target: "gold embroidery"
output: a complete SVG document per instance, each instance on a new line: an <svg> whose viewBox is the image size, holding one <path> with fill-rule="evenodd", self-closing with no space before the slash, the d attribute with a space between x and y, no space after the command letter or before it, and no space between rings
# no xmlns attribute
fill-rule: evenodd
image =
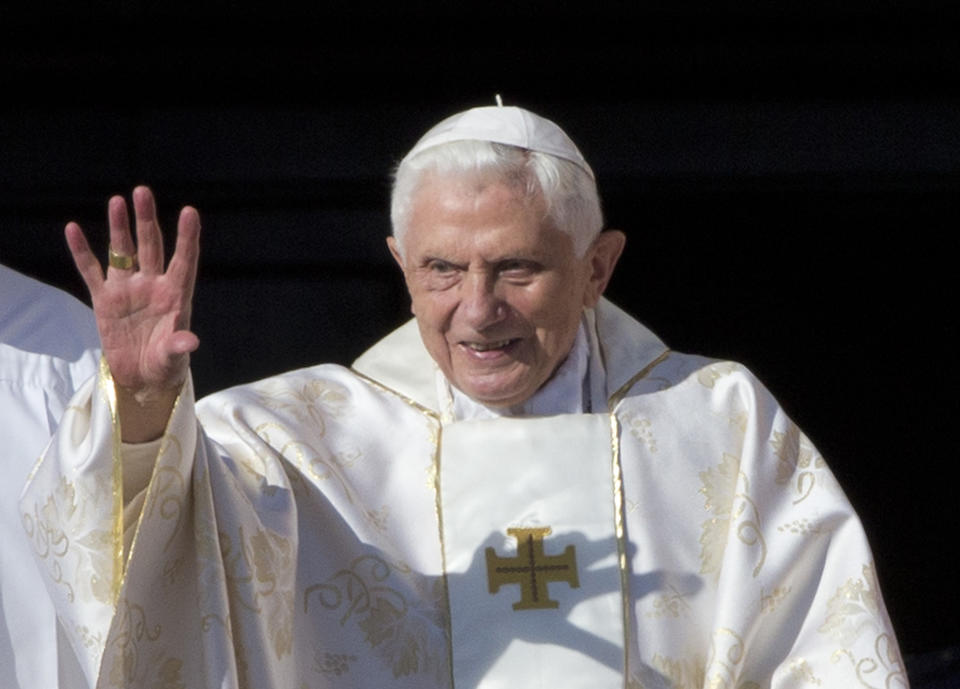
<svg viewBox="0 0 960 689"><path fill-rule="evenodd" d="M796 474L796 491L798 496L792 503L797 504L808 498L817 482L818 472L826 469L826 463L808 439L800 431L792 421L785 432L774 431L771 444L778 459L776 483L785 484Z"/></svg>
<svg viewBox="0 0 960 689"><path fill-rule="evenodd" d="M718 380L738 370L738 365L731 362L720 362L700 369L697 373L697 379L700 384L712 390Z"/></svg>
<svg viewBox="0 0 960 689"><path fill-rule="evenodd" d="M239 527L236 542L232 541L228 533L220 532L220 549L223 555L224 572L231 602L270 620L269 627L273 649L278 659L290 653L292 649L294 594L292 588L293 576L293 549L288 539L281 537L275 532L258 528L251 537L245 538L243 527Z"/></svg>
<svg viewBox="0 0 960 689"><path fill-rule="evenodd" d="M705 686L705 663L702 657L696 656L691 659L675 659L655 654L652 659L652 664L655 669L668 680L671 689L700 689Z"/></svg>
<svg viewBox="0 0 960 689"><path fill-rule="evenodd" d="M759 548L758 561L753 571L753 577L757 576L765 563L767 548L761 527L759 510L749 494L750 490L749 480L739 469L739 460L732 455L724 453L721 463L715 468L699 473L703 486L700 491L705 497L705 509L715 515L702 524L701 545L701 573L719 573L727 545L728 536L732 529L742 544Z"/></svg>
<svg viewBox="0 0 960 689"><path fill-rule="evenodd" d="M309 613L310 600L317 599L323 608L341 613L339 623L344 626L352 621L363 634L365 642L387 663L395 678L420 673L431 673L437 677L449 676L451 670L447 661L449 643L441 654L434 654L428 635L426 618L434 618L431 623L443 629L449 629L447 617L436 619L441 602L445 600L446 590L442 580L436 579L431 583L424 577L408 571L405 576L419 589L412 599L426 601L426 606L413 615L409 604L399 587L405 584L387 585L398 569L375 555L366 555L355 559L348 569L341 570L325 582L308 587L304 592L304 612Z"/></svg>
<svg viewBox="0 0 960 689"><path fill-rule="evenodd" d="M840 649L833 654L831 659L835 664L845 658L853 665L857 680L862 686L868 689L889 689L895 687L907 688L908 684L906 671L896 643L888 634L884 633L876 638L873 645L874 657L864 657L858 658L850 649Z"/></svg>
<svg viewBox="0 0 960 689"><path fill-rule="evenodd" d="M666 593L657 597L654 602L654 611L646 613L646 617L655 618L672 617L674 618L687 617L691 609L689 605L686 601L686 595L681 593L672 584L668 586L670 593Z"/></svg>
<svg viewBox="0 0 960 689"><path fill-rule="evenodd" d="M866 626L879 629L879 617L881 606L878 584L873 566L865 563L862 568L863 577L859 579L850 578L839 588L828 603L827 619L819 629L821 633L829 635L842 645L851 645L860 635Z"/></svg>
<svg viewBox="0 0 960 689"><path fill-rule="evenodd" d="M499 557L491 546L485 549L489 593L496 594L502 585L517 584L521 590L521 600L512 604L514 610L558 608L559 603L549 598L547 582L565 582L572 588L579 588L579 583L574 546L568 545L561 556L549 556L544 553L543 538L551 533L550 527L532 528L509 528L506 532L517 540L517 556L512 558Z"/></svg>
<svg viewBox="0 0 960 689"><path fill-rule="evenodd" d="M35 503L34 515L22 514L24 527L39 558L47 562L50 576L53 583L65 586L68 602L85 601L91 598L102 603L113 604L115 584L112 579L114 572L113 531L97 526L112 526L112 521L104 525L97 517L97 507L106 500L106 487L91 483L78 485L61 476L54 491L41 503ZM94 488L97 493L81 492L81 486ZM66 579L65 571L73 573L73 580ZM65 566L68 557L72 562Z"/></svg>
<svg viewBox="0 0 960 689"><path fill-rule="evenodd" d="M632 436L644 444L651 453L657 453L657 443L651 429L651 421L646 418L641 418L635 415L626 414L623 419L624 424L627 428Z"/></svg>
<svg viewBox="0 0 960 689"><path fill-rule="evenodd" d="M782 533L791 533L804 536L809 535L818 535L824 533L824 527L818 523L812 522L806 518L798 518L786 524L781 525L776 528Z"/></svg>
<svg viewBox="0 0 960 689"><path fill-rule="evenodd" d="M388 393L419 413L426 420L429 441L433 448L433 456L427 471L428 484L434 489L434 504L438 527L438 535L443 574L434 588L437 593L435 604L437 610L442 609L440 624L447 638L445 656L443 660L426 657L425 665L436 665L436 676L446 673L444 679L450 687L455 685L453 670L453 647L449 640L450 628L450 600L446 549L443 521L440 452L442 433L441 417L434 411L412 399L355 370L351 369L353 373L375 389Z"/></svg>
<svg viewBox="0 0 960 689"><path fill-rule="evenodd" d="M350 663L357 661L357 657L353 655L337 653L324 652L318 649L315 654L314 659L314 671L321 674L339 676L347 673L350 669Z"/></svg>
<svg viewBox="0 0 960 689"><path fill-rule="evenodd" d="M772 613L792 590L791 587L777 587L769 594L765 594L761 588L761 614Z"/></svg>
<svg viewBox="0 0 960 689"><path fill-rule="evenodd" d="M740 679L741 665L746 655L746 646L741 636L729 628L721 628L714 631L705 672L706 686L712 689L760 689L759 683Z"/></svg>
<svg viewBox="0 0 960 689"><path fill-rule="evenodd" d="M261 440L269 446L278 448L281 456L296 466L304 476L310 477L317 483L331 480L335 480L344 496L354 505L355 495L344 475L344 470L359 461L363 457L358 448L344 449L334 454L323 448L319 450L309 443L298 440L284 441L273 436L290 437L289 430L276 422L267 422L256 427L254 431ZM258 470L248 464L244 467L254 475L260 476L266 473L264 469Z"/></svg>
<svg viewBox="0 0 960 689"><path fill-rule="evenodd" d="M141 519L152 517L156 512L162 520L173 522L164 547L166 553L180 529L182 517L185 510L184 503L187 490L187 482L176 467L182 462L182 449L179 442L172 435L166 435L163 440L159 455L163 464L158 463L150 483L148 495ZM176 458L168 461L166 454L175 450ZM135 546L135 542L131 547L131 554Z"/></svg>
<svg viewBox="0 0 960 689"><path fill-rule="evenodd" d="M625 497L621 457L620 422L616 414L610 414L610 421L613 487L615 531L617 544L621 600L621 621L623 632L625 649L632 647L631 634L631 618L632 602L630 594L630 572L627 557L627 543L625 513ZM624 653L624 677L630 677L630 653Z"/></svg>
<svg viewBox="0 0 960 689"><path fill-rule="evenodd" d="M151 684L149 689L185 689L186 685L182 681L181 673L182 661L172 658L168 658L161 663L157 670L157 681Z"/></svg>
<svg viewBox="0 0 960 689"><path fill-rule="evenodd" d="M883 629L882 617L883 613L877 578L872 564L865 564L862 568L862 579L849 578L828 602L826 621L818 630L845 647L833 654L832 659L835 663L846 657L854 667L858 681L865 687L878 687L907 686L905 668L896 643ZM873 644L873 656L857 657L850 648L865 633L878 633Z"/></svg>
<svg viewBox="0 0 960 689"><path fill-rule="evenodd" d="M142 645L148 642L155 641L161 636L162 628L158 625L149 625L145 610L139 605L133 604L127 597L119 600L112 628L112 633L104 652L102 667L107 669L108 686L117 687L136 686L149 672L147 665L151 661L156 662L158 658L152 657L147 661L142 655Z"/></svg>
<svg viewBox="0 0 960 689"><path fill-rule="evenodd" d="M315 429L320 437L324 436L326 427L325 416L341 416L349 399L349 394L345 387L320 379L311 379L306 381L298 388L291 387L287 378L268 380L255 386L265 408L289 412L302 424L308 425Z"/></svg>
<svg viewBox="0 0 960 689"><path fill-rule="evenodd" d="M388 522L390 514L390 509L388 505L384 505L379 509L370 509L365 511L365 515L370 524L378 531L382 533L386 531L388 527Z"/></svg>
<svg viewBox="0 0 960 689"><path fill-rule="evenodd" d="M789 667L791 674L799 680L819 686L822 684L822 681L814 675L808 663L802 658L791 660Z"/></svg>
<svg viewBox="0 0 960 689"><path fill-rule="evenodd" d="M738 429L741 433L745 433L747 429L750 417L750 414L746 411L742 411L733 414L728 418L731 425Z"/></svg>
<svg viewBox="0 0 960 689"><path fill-rule="evenodd" d="M608 400L608 409L613 410L626 395L633 386L642 379L649 375L650 372L669 357L670 351L666 350L655 359L637 373L616 391Z"/></svg>
<svg viewBox="0 0 960 689"><path fill-rule="evenodd" d="M119 596L125 565L124 557L123 488L123 460L121 451L122 431L120 424L116 396L116 392L111 373L105 356L101 355L100 364L100 373L97 378L97 386L104 398L109 409L111 418L111 442L112 464L111 480L112 510L112 574L110 578L110 602L116 601Z"/></svg>
<svg viewBox="0 0 960 689"><path fill-rule="evenodd" d="M75 636L82 644L86 649L95 648L99 648L103 646L103 639L101 634L97 633L92 633L90 629L84 625L75 626Z"/></svg>

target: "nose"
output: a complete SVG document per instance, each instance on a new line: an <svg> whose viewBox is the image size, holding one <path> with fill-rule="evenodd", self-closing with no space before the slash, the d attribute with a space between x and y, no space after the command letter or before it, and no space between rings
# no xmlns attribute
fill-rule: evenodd
<svg viewBox="0 0 960 689"><path fill-rule="evenodd" d="M460 307L467 323L471 327L480 332L504 320L507 313L506 305L498 294L496 282L490 275L478 273L470 273L463 283Z"/></svg>

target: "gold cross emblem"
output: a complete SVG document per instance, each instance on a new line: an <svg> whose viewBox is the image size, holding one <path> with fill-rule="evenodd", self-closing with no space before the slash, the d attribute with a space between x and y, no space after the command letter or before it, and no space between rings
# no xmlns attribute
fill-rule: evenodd
<svg viewBox="0 0 960 689"><path fill-rule="evenodd" d="M494 595L503 584L518 584L521 589L521 600L513 604L513 610L557 608L558 602L549 598L547 587L548 582L566 582L572 588L579 588L574 545L568 545L562 555L550 556L544 554L543 537L551 533L551 527L535 528L508 528L507 533L517 539L517 556L513 558L499 557L491 546L485 549L489 592Z"/></svg>

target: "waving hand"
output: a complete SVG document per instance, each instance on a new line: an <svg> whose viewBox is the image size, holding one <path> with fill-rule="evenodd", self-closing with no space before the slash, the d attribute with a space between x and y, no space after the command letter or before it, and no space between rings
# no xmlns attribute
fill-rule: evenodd
<svg viewBox="0 0 960 689"><path fill-rule="evenodd" d="M179 218L175 251L165 271L162 234L158 223L154 197L149 188L140 185L132 193L137 245L131 235L127 205L122 196L111 197L108 207L111 256L106 274L92 252L81 228L74 221L67 224L65 234L76 265L90 292L105 358L111 370L117 391L120 420L124 440L130 442L149 440L162 434L174 402L188 371L190 353L198 347L199 340L189 328L199 249L200 220L197 211L191 207L182 208Z"/></svg>

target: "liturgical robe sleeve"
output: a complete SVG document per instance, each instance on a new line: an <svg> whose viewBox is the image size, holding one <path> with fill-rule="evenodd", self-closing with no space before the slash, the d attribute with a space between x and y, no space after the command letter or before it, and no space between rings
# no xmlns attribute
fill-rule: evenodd
<svg viewBox="0 0 960 689"><path fill-rule="evenodd" d="M448 651L435 493L431 478L439 424L431 415L379 390L341 367L313 368L219 394L205 403L205 429L200 425L189 382L181 393L162 441L126 555L124 549L123 463L111 383L107 370L77 393L52 445L30 479L20 509L51 595L91 687L248 687L260 689L324 685L332 676L343 686L449 687Z"/></svg>

